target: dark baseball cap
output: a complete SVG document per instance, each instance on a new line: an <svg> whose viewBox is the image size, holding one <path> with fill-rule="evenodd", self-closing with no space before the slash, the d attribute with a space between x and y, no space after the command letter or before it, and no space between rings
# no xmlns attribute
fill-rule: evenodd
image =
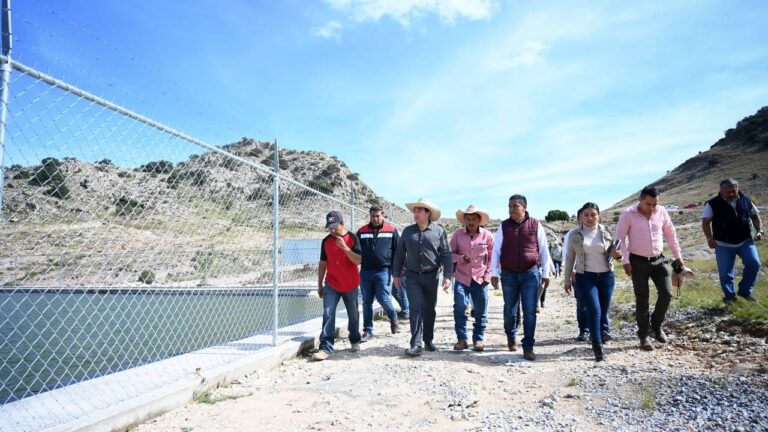
<svg viewBox="0 0 768 432"><path fill-rule="evenodd" d="M337 211L332 211L327 214L326 219L326 228L336 229L339 225L343 223L343 219L341 213Z"/></svg>

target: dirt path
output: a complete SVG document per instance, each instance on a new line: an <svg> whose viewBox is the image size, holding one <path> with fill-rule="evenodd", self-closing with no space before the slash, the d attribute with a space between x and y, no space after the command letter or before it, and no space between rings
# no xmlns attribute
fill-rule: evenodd
<svg viewBox="0 0 768 432"><path fill-rule="evenodd" d="M453 351L452 295L439 295L436 340L439 350L411 360L402 354L409 341L408 331L390 336L387 321L376 321L376 337L363 345L360 353L350 353L348 341L336 341L336 351L328 361L315 363L299 357L272 371L255 373L213 394L238 397L213 404L191 403L134 429L141 432L179 430L193 431L380 430L654 430L686 430L706 428L742 430L763 430L768 427L768 383L763 375L739 376L711 369L697 353L682 348L672 333L670 343L650 353L638 350L633 325L614 331L614 340L606 345L607 362L594 363L589 343L576 343L575 301L562 295L562 286L557 282L549 290L546 308L538 315L536 362L524 361L521 352L507 352L501 316L503 299L492 291L485 353Z"/></svg>

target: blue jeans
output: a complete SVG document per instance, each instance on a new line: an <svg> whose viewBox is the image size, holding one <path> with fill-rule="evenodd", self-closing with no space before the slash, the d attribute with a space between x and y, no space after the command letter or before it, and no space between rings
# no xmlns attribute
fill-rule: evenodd
<svg viewBox="0 0 768 432"><path fill-rule="evenodd" d="M609 311L613 292L615 285L615 276L613 271L597 273L593 272L576 273L577 284L576 288L587 307L588 313L588 324L590 331L592 343L602 344L602 333L608 333L610 329Z"/></svg>
<svg viewBox="0 0 768 432"><path fill-rule="evenodd" d="M465 313L466 308L470 300L474 306L474 324L472 342L484 341L484 332L488 322L487 313L489 293L488 284L481 285L472 279L470 287L468 287L456 281L454 287L454 311L455 329L458 340L467 340L467 317Z"/></svg>
<svg viewBox="0 0 768 432"><path fill-rule="evenodd" d="M407 294L405 287L405 275L401 279L401 289L394 289L392 293L394 298L400 306L401 312L401 316L405 317L410 315L409 306L409 302Z"/></svg>
<svg viewBox="0 0 768 432"><path fill-rule="evenodd" d="M359 332L359 323L358 300L359 292L357 288L349 292L341 293L332 288L329 284L324 285L323 306L323 319L319 349L331 353L333 350L335 327L336 309L340 299L344 302L348 319L348 323L349 339L351 343L359 343L361 336Z"/></svg>
<svg viewBox="0 0 768 432"><path fill-rule="evenodd" d="M372 270L360 269L360 289L362 293L363 307L363 331L372 334L373 332L373 302L375 298L383 308L388 318L391 320L397 319L397 315L390 298L390 270L387 268L378 270Z"/></svg>
<svg viewBox="0 0 768 432"><path fill-rule="evenodd" d="M754 287L756 283L760 266L760 261L757 249L753 241L750 239L740 246L736 247L717 246L715 250L716 258L721 286L726 300L731 300L736 298L736 288L734 283L735 265L735 261L736 255L740 257L744 266L743 275L738 287L738 294L742 296L752 296Z"/></svg>
<svg viewBox="0 0 768 432"><path fill-rule="evenodd" d="M504 302L504 329L508 338L515 338L518 330L518 307L522 303L524 337L521 342L523 349L533 348L535 342L536 314L536 309L538 298L538 288L541 282L541 276L538 267L522 272L514 272L503 270L501 274L501 280Z"/></svg>
<svg viewBox="0 0 768 432"><path fill-rule="evenodd" d="M577 323L580 333L589 333L590 331L588 323L588 312L587 307L578 288L578 283L573 280L572 285L574 294L576 301L576 311Z"/></svg>

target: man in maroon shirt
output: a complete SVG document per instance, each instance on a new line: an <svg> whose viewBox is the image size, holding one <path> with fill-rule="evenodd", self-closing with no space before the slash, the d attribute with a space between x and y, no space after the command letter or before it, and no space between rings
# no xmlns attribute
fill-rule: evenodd
<svg viewBox="0 0 768 432"><path fill-rule="evenodd" d="M312 355L312 360L319 361L327 359L333 350L336 310L339 300L343 300L347 312L349 336L352 352L359 352L360 344L358 301L359 292L358 287L360 280L358 265L361 261L361 249L358 237L346 229L344 225L342 215L336 211L330 211L326 217L326 227L330 234L323 239L321 247L321 255L318 270L318 294L323 300L323 320L319 350Z"/></svg>

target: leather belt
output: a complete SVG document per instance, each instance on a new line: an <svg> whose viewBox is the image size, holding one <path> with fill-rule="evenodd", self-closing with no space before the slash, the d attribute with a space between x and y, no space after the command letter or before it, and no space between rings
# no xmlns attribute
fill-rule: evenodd
<svg viewBox="0 0 768 432"><path fill-rule="evenodd" d="M426 270L419 270L417 271L409 269L406 271L418 274L426 274L438 272L439 268L434 268L436 269Z"/></svg>
<svg viewBox="0 0 768 432"><path fill-rule="evenodd" d="M664 257L663 253L653 257L646 257L630 253L630 258L640 259L641 260L651 262L655 262L659 260L664 258Z"/></svg>

